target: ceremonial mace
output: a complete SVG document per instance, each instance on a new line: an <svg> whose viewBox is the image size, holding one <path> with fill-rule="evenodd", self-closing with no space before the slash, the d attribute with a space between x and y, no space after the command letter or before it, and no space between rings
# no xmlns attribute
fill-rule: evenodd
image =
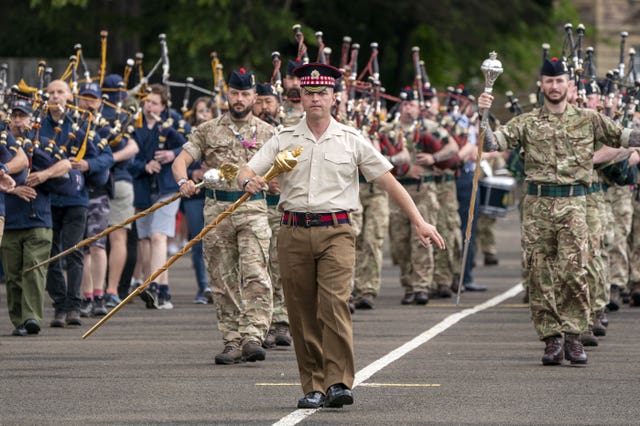
<svg viewBox="0 0 640 426"><path fill-rule="evenodd" d="M120 229L138 219L147 215L152 212L173 202L182 196L179 192L173 195L168 199L160 201L148 208L132 216L121 223L111 226L94 236L81 241L73 246L38 264L27 269L26 272L28 272L48 264L65 256L74 251L94 242L116 230ZM237 173L237 166L232 164L223 164L219 170L215 169L208 170L203 176L203 180L195 185L197 189L203 186L207 187L209 186L213 187L222 180L232 181Z"/></svg>
<svg viewBox="0 0 640 426"><path fill-rule="evenodd" d="M463 284L465 270L470 242L476 199L477 190L480 171L480 163L483 150L483 145L485 134L485 130L489 124L488 120L489 116L489 109L485 109L482 114L479 137L477 140L477 154L476 165L473 178L473 183L464 243L460 276L457 290L456 305L459 305L461 291ZM497 58L497 52L490 52L488 59L484 60L481 66L481 70L484 74L485 82L484 92L490 94L492 93L494 83L503 70L501 62Z"/></svg>
<svg viewBox="0 0 640 426"><path fill-rule="evenodd" d="M174 255L160 268L147 278L145 282L137 288L109 312L97 323L82 336L82 339L86 339L98 328L119 310L148 287L157 277L167 270L170 266L190 249L194 245L200 241L204 236L221 222L221 221L232 213L253 194L246 192L242 197L235 202L227 209L218 215L215 220L202 229L200 233L191 240L179 251ZM282 173L291 171L296 166L297 162L296 157L302 153L302 148L298 147L292 152L286 150L279 153L276 157L272 166L263 177L264 181L269 181Z"/></svg>

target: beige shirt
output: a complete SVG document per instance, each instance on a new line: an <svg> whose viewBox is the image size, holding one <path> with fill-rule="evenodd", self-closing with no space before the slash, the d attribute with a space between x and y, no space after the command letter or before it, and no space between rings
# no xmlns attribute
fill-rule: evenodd
<svg viewBox="0 0 640 426"><path fill-rule="evenodd" d="M284 129L268 141L249 161L248 166L257 174L264 175L271 166L278 152L285 150L292 151L298 147L302 147L303 151L297 158L298 162L292 171L283 174L278 177L281 193L279 208L286 211L319 213L357 210L359 205L359 190L358 169L368 181L374 180L390 170L394 167L368 142L359 134L357 130L339 123L332 118L329 126L323 135L317 141L304 120L295 126Z"/></svg>

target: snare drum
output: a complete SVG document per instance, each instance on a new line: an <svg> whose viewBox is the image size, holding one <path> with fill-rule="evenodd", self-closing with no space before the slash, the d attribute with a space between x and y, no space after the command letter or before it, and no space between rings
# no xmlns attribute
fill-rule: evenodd
<svg viewBox="0 0 640 426"><path fill-rule="evenodd" d="M517 208L517 198L515 193L516 189L516 181L513 177L505 176L493 176L484 178L479 181L479 203L478 205L479 213L491 217L505 217L509 211Z"/></svg>

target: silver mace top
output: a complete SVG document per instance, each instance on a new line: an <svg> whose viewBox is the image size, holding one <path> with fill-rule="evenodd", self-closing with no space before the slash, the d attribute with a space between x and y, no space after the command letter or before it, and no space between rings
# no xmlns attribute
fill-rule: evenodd
<svg viewBox="0 0 640 426"><path fill-rule="evenodd" d="M484 60L481 66L481 71L483 72L485 79L485 85L484 92L491 94L493 89L493 85L498 77L503 71L502 64L497 58L497 54L495 51L491 51L488 59Z"/></svg>

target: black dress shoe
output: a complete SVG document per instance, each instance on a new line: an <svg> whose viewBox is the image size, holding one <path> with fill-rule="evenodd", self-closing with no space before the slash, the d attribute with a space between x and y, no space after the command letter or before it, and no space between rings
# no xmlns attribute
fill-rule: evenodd
<svg viewBox="0 0 640 426"><path fill-rule="evenodd" d="M424 291L420 291L415 293L415 303L418 305L425 305L427 304L429 299L428 294L428 293Z"/></svg>
<svg viewBox="0 0 640 426"><path fill-rule="evenodd" d="M344 405L349 405L353 404L353 395L351 390L347 388L344 384L341 383L330 386L327 391L327 394L324 401L324 408L340 408Z"/></svg>
<svg viewBox="0 0 640 426"><path fill-rule="evenodd" d="M26 330L28 334L38 334L41 328L39 324L36 320L32 319L27 319L29 320L26 320L23 326Z"/></svg>
<svg viewBox="0 0 640 426"><path fill-rule="evenodd" d="M26 336L28 332L27 331L24 327L25 326L19 326L12 331L12 336L17 336L19 337Z"/></svg>
<svg viewBox="0 0 640 426"><path fill-rule="evenodd" d="M411 292L412 293L406 293L402 299L401 302L402 305L409 305L414 303L415 299L415 294Z"/></svg>
<svg viewBox="0 0 640 426"><path fill-rule="evenodd" d="M325 399L325 395L318 391L308 392L302 399L301 397L298 401L297 408L307 408L314 409L322 407L324 403Z"/></svg>
<svg viewBox="0 0 640 426"><path fill-rule="evenodd" d="M464 289L467 291L472 291L470 292L476 291L480 292L483 291L487 291L488 287L484 285L481 285L473 283L466 283L468 284L464 284Z"/></svg>

